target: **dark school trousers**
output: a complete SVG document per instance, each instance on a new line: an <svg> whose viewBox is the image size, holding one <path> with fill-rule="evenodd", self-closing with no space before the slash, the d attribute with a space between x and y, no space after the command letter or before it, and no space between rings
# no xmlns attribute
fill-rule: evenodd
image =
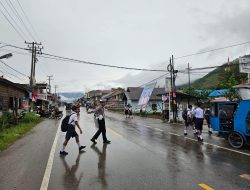
<svg viewBox="0 0 250 190"><path fill-rule="evenodd" d="M98 120L99 129L98 130L93 137L93 139L97 139L102 132L103 141L105 141L103 142L107 141L106 132L105 119L104 118L101 120L98 119L97 122Z"/></svg>

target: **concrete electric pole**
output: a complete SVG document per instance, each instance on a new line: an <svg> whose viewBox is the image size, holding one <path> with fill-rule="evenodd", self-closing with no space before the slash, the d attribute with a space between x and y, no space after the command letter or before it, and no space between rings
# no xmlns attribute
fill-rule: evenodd
<svg viewBox="0 0 250 190"><path fill-rule="evenodd" d="M51 85L50 81L54 79L50 79L54 76L52 75L50 75L46 77L48 77L47 81L48 79L49 81L49 93L51 93Z"/></svg>
<svg viewBox="0 0 250 190"><path fill-rule="evenodd" d="M38 59L36 57L37 54L42 54L41 50L44 48L39 46L41 46L41 43L31 42L32 43L28 42L25 41L26 44L28 44L28 50L32 53L31 62L31 66L30 83L30 93L33 93L33 91L35 84L35 73L36 63ZM33 110L33 105L32 100L31 98L30 105L30 110Z"/></svg>

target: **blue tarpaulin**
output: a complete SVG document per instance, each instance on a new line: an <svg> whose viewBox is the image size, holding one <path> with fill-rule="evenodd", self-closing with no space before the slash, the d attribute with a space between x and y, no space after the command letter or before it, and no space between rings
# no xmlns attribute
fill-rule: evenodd
<svg viewBox="0 0 250 190"><path fill-rule="evenodd" d="M222 89L220 90L216 90L212 91L209 95L211 97L217 97L224 96L225 92L226 94L228 90L226 89Z"/></svg>

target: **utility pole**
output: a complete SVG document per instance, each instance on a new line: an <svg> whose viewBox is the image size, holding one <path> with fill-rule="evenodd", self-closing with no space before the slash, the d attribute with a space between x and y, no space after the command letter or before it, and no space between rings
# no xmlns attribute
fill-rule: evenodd
<svg viewBox="0 0 250 190"><path fill-rule="evenodd" d="M173 96L172 96L173 94L173 69L171 57L170 56L169 66L168 64L167 70L169 71L170 75L170 85L171 83L170 87L171 87L169 91L169 123L170 121L170 111L174 112L173 111ZM171 100L172 97L172 101Z"/></svg>
<svg viewBox="0 0 250 190"><path fill-rule="evenodd" d="M188 62L188 82L189 86L188 97L188 106L190 103L190 92L191 88L190 79L190 67Z"/></svg>
<svg viewBox="0 0 250 190"><path fill-rule="evenodd" d="M176 88L175 81L177 76L178 70L175 70L174 67L174 57L172 54L172 66L173 70L172 68L173 76L173 93L172 91L173 99L173 122L176 122L177 120L177 103L176 92Z"/></svg>
<svg viewBox="0 0 250 190"><path fill-rule="evenodd" d="M31 42L32 43L24 41L27 45L28 43L28 50L32 53L31 64L31 68L30 83L30 87L33 91L33 88L35 84L35 71L37 59L36 56L38 54L42 54L42 51L40 51L44 48L39 46L41 46L41 43Z"/></svg>
<svg viewBox="0 0 250 190"><path fill-rule="evenodd" d="M55 87L55 104L57 101L57 91L56 90L58 86L56 84Z"/></svg>
<svg viewBox="0 0 250 190"><path fill-rule="evenodd" d="M50 81L54 79L50 79L54 76L52 75L50 75L46 77L48 77L47 81L48 79L49 81L49 93L51 93L51 85Z"/></svg>
<svg viewBox="0 0 250 190"><path fill-rule="evenodd" d="M38 54L42 54L41 50L44 48L39 46L41 46L41 43L31 42L32 43L28 42L25 41L25 42L28 46L28 50L30 51L32 55L31 60L31 66L30 83L30 91L31 95L34 89L35 83L35 71L37 59L36 56ZM30 101L30 112L33 108L32 98Z"/></svg>

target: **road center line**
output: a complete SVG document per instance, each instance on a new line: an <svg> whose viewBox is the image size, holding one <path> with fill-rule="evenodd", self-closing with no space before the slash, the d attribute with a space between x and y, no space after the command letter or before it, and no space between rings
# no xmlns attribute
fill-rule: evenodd
<svg viewBox="0 0 250 190"><path fill-rule="evenodd" d="M52 169L54 157L55 152L56 148L59 135L61 123L63 121L61 120L58 126L57 132L51 149L49 157L46 168L42 182L40 189L41 190L47 190L50 178L50 176Z"/></svg>
<svg viewBox="0 0 250 190"><path fill-rule="evenodd" d="M109 130L113 133L120 137L124 137L122 135L115 131L110 128L106 128Z"/></svg>
<svg viewBox="0 0 250 190"><path fill-rule="evenodd" d="M224 147L209 143L205 142L201 142L204 144L216 147L222 149L237 153L248 156L250 156L250 154L239 151L232 149ZM197 140L187 137L184 138L194 141L198 141Z"/></svg>
<svg viewBox="0 0 250 190"><path fill-rule="evenodd" d="M206 190L214 190L214 189L203 183L201 184L199 184L199 186Z"/></svg>

